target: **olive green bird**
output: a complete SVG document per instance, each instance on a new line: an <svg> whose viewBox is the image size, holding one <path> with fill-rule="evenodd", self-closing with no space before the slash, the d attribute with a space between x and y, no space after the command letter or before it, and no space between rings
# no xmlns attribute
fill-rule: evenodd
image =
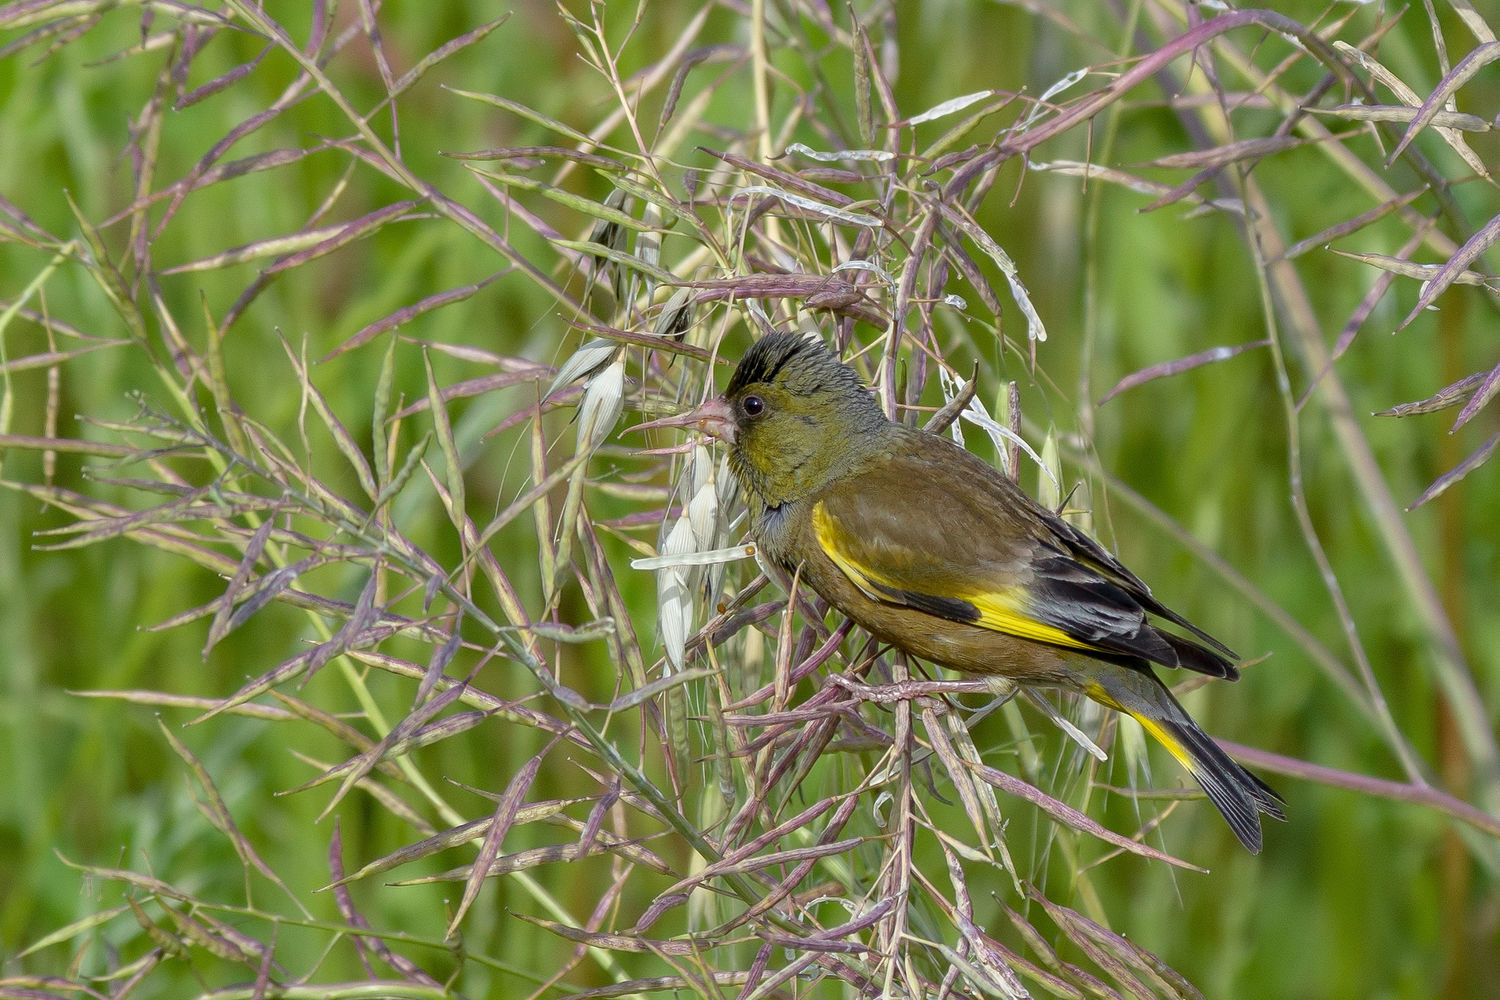
<svg viewBox="0 0 1500 1000"><path fill-rule="evenodd" d="M1025 685L1072 690L1134 718L1197 780L1247 850L1257 854L1263 845L1259 814L1285 819L1277 793L1231 758L1191 719L1151 666L1180 667L1231 680L1238 678L1234 652L1154 599L1147 586L1090 537L1045 508L991 466L948 439L889 420L858 376L820 343L799 335L778 332L760 339L744 354L723 395L688 414L653 424L702 429L729 445L731 466L747 493L753 534L763 555L802 581L866 630L903 651L958 671L1003 677ZM1153 615L1189 632L1193 639L1167 631L1152 622Z"/></svg>

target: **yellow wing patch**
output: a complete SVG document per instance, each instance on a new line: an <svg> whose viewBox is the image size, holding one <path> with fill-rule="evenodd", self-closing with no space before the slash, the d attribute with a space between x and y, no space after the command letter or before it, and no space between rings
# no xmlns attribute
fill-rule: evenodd
<svg viewBox="0 0 1500 1000"><path fill-rule="evenodd" d="M1024 588L1018 587L1003 591L978 591L928 596L946 600L965 602L973 607L977 616L971 624L1026 639L1081 650L1095 650L1099 648L1077 638L1057 627L1037 620L1026 612L1027 599ZM916 594L906 582L880 573L852 558L841 543L841 528L821 501L814 505L812 520L815 536L822 549L841 571L867 596L874 600L899 603L901 593Z"/></svg>
<svg viewBox="0 0 1500 1000"><path fill-rule="evenodd" d="M1024 610L1024 594L1012 593L987 593L962 595L962 599L969 601L979 610L980 617L977 623L987 628L1028 639L1076 649L1093 650L1098 648L1081 640L1056 627L1036 620L1028 616Z"/></svg>

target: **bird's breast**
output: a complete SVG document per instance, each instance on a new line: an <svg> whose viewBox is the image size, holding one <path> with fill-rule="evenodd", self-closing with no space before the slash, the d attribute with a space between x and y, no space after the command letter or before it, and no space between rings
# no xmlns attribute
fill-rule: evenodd
<svg viewBox="0 0 1500 1000"><path fill-rule="evenodd" d="M790 572L799 560L795 557L798 507L798 502L789 502L774 506L759 504L753 513L752 532L763 555L777 565Z"/></svg>

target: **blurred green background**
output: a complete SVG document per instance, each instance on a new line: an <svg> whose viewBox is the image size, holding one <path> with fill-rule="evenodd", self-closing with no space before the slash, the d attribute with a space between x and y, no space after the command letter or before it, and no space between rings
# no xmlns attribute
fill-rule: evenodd
<svg viewBox="0 0 1500 1000"><path fill-rule="evenodd" d="M1420 289L1398 278L1323 382L1284 314L1273 311L1284 364L1266 347L1100 399L1123 376L1200 351L1268 338L1262 271L1235 218L1178 204L1143 213L1155 196L1011 162L1000 172L977 220L1014 258L1051 336L1036 347L1038 373L950 313L937 333L959 371L980 360L983 398L994 408L1002 379L1019 380L1030 435L1054 432L1064 444L1065 487L1085 479L1096 531L1169 603L1256 662L1241 682L1192 694L1194 716L1216 736L1337 770L1402 782L1404 771L1377 723L1317 662L1310 640L1352 675L1357 667L1344 623L1293 507L1289 442L1296 441L1309 518L1391 716L1436 785L1481 807L1497 776L1478 773L1437 680L1438 638L1391 557L1390 531L1406 535L1467 659L1492 732L1500 696L1500 468L1491 462L1429 504L1382 523L1324 391L1335 380L1388 496L1404 506L1496 432L1493 411L1450 436L1451 412L1397 420L1369 415L1495 365L1495 298L1488 288L1460 285L1393 337ZM308 637L300 612L274 604L203 657L207 621L152 628L223 593L220 576L173 554L123 539L54 552L38 546L74 518L18 489L0 490L0 854L0 976L69 975L73 945L17 953L66 924L123 904L119 885L87 877L76 864L146 871L206 899L242 898L246 879L228 843L207 824L164 725L203 761L243 833L313 914L285 925L277 960L313 964L326 944L329 836L324 791L278 797L316 774L272 727L230 715L184 730L197 713L84 697L86 691L143 689L220 698L300 649ZM1260 858L1242 854L1208 808L1179 808L1165 821L1161 846L1213 870L1205 877L1120 858L1091 873L1114 929L1160 956L1211 997L1478 997L1500 980L1498 844L1432 808L1268 773L1289 804ZM0 195L51 235L77 240L133 201L133 158L150 149L159 189L182 177L233 128L283 97L298 68L250 31L219 31L179 82L164 70L180 52L152 43L172 11L76 7L56 33L21 44L45 22L18 3L0 10ZM556 365L577 344L550 292L452 222L419 206L411 218L275 278L223 337L224 367L236 402L252 418L292 441L302 397L279 336L315 360L372 322L437 292L501 276L469 298L410 319L396 348L396 392L410 402L426 395L421 344L459 346ZM450 153L564 141L533 120L455 92L499 95L585 131L619 104L556 6L526 2L487 38L437 66L398 100L399 132L386 109L370 117L412 172L513 240L514 253L566 286L563 260ZM1152 51L1209 5L1070 3L1053 6L946 1L921 5L856 4L905 117L976 90L1040 93L1072 71ZM50 366L17 361L82 344L52 342L42 325L12 315L1 329L5 434L121 439L96 423L133 419L136 393L157 400L172 362L156 329L139 344L87 269L17 237L0 240L0 301L24 304L91 337L121 341ZM412 195L380 172L329 148L292 164L197 189L151 243L158 272L304 228L339 185L338 222ZM682 88L700 121L662 169L680 183L715 163L693 146L729 147L756 122L746 10L646 3L608 8L606 24L625 78L660 62L691 27L704 55ZM807 10L769 4L780 45L769 54L771 118L803 122L771 143L853 144L855 60ZM1164 98L1209 90L1205 70L1182 60L1091 122L1041 146L1034 161L1085 160L1180 183L1191 171L1142 166L1205 144ZM1360 215L1378 201L1321 149L1310 144L1258 161L1252 173L1288 243ZM464 930L495 963L470 963L461 988L470 995L524 995L572 946L507 916L532 902L514 883L494 879ZM529 485L528 431L484 432L537 402L530 383L453 402L472 512L502 509ZM353 888L371 922L421 941L413 952L438 979L455 965L441 942L456 887L383 888L378 879ZM1328 352L1379 272L1317 247L1290 262ZM377 19L394 74L495 14L489 4L387 5ZM158 274L161 295L195 345L268 261ZM50 483L138 510L143 502L99 460L8 447L0 471L8 484ZM497 792L531 744L505 745L502 729L423 750L423 772ZM228 159L350 136L348 117L311 87L289 110L234 145ZM364 444L385 339L314 367L313 380ZM1443 75L1426 19L1408 9L1379 43L1382 61L1424 96ZM356 795L336 810L345 856L353 865L411 842L411 829ZM374 109L386 90L371 46L357 40L327 65L328 77L355 109ZM529 605L541 588L529 518L493 543ZM254 72L138 134L142 110L258 58ZM459 557L441 508L410 502L405 530L446 566ZM1306 632L1291 633L1131 497L1161 511ZM1353 17L1337 36L1356 40L1380 29L1392 10L1282 3L1290 18ZM612 547L637 631L651 650L655 586ZM575 917L595 906L601 863L548 874ZM1362 253L1398 254L1411 229L1395 215L1333 245ZM1410 168L1365 134L1342 145L1403 192L1416 186ZM493 373L491 363L438 349L427 353L440 386ZM1229 37L1264 70L1292 56L1285 41L1254 27ZM1500 210L1493 183L1460 184L1452 194L1474 230ZM565 237L583 239L592 220L551 201L515 196ZM332 712L355 712L348 689L327 670L295 695ZM1233 119L1243 138L1269 134L1283 116L1248 97ZM145 995L187 995L216 974L184 962ZM1448 177L1464 176L1464 165L1429 134L1417 146ZM591 695L608 699L614 670L601 649L579 649L597 675ZM1463 88L1459 109L1494 119L1497 90ZM412 691L377 675L371 692L399 717ZM311 12L289 3L272 10L294 39L308 36ZM1439 18L1455 59L1474 42L1446 4ZM347 751L311 731L294 749L331 764ZM1118 795L1094 813L1119 830L1137 822L1132 804ZM1295 95L1312 90L1319 76L1303 60L1277 82ZM128 259L133 234L123 222L101 228L109 253ZM568 188L598 201L609 192L603 178L579 170ZM1021 345L1025 323L1006 300L1002 332ZM565 449L573 437L564 412L545 421ZM1500 148L1490 133L1468 140L1488 164ZM358 585L330 575L326 592L353 601ZM1015 117L1007 111L968 141L991 138ZM1291 423L1280 377L1294 400L1314 389ZM339 28L358 24L356 4L338 6ZM567 775L543 775L549 794L566 794ZM1047 892L1077 906L1054 871ZM656 91L639 116L653 125L661 104ZM325 961L355 969L345 944ZM607 140L633 149L617 121Z"/></svg>

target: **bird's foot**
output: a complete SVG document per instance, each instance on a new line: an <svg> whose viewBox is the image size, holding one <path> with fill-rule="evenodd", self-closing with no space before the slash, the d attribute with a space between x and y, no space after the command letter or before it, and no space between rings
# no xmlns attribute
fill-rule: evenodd
<svg viewBox="0 0 1500 1000"><path fill-rule="evenodd" d="M832 674L829 679L831 683L846 690L854 697L863 701L882 704L955 694L994 693L993 682L985 680L951 680L947 679L931 680L907 680L878 685L868 685L841 674Z"/></svg>

